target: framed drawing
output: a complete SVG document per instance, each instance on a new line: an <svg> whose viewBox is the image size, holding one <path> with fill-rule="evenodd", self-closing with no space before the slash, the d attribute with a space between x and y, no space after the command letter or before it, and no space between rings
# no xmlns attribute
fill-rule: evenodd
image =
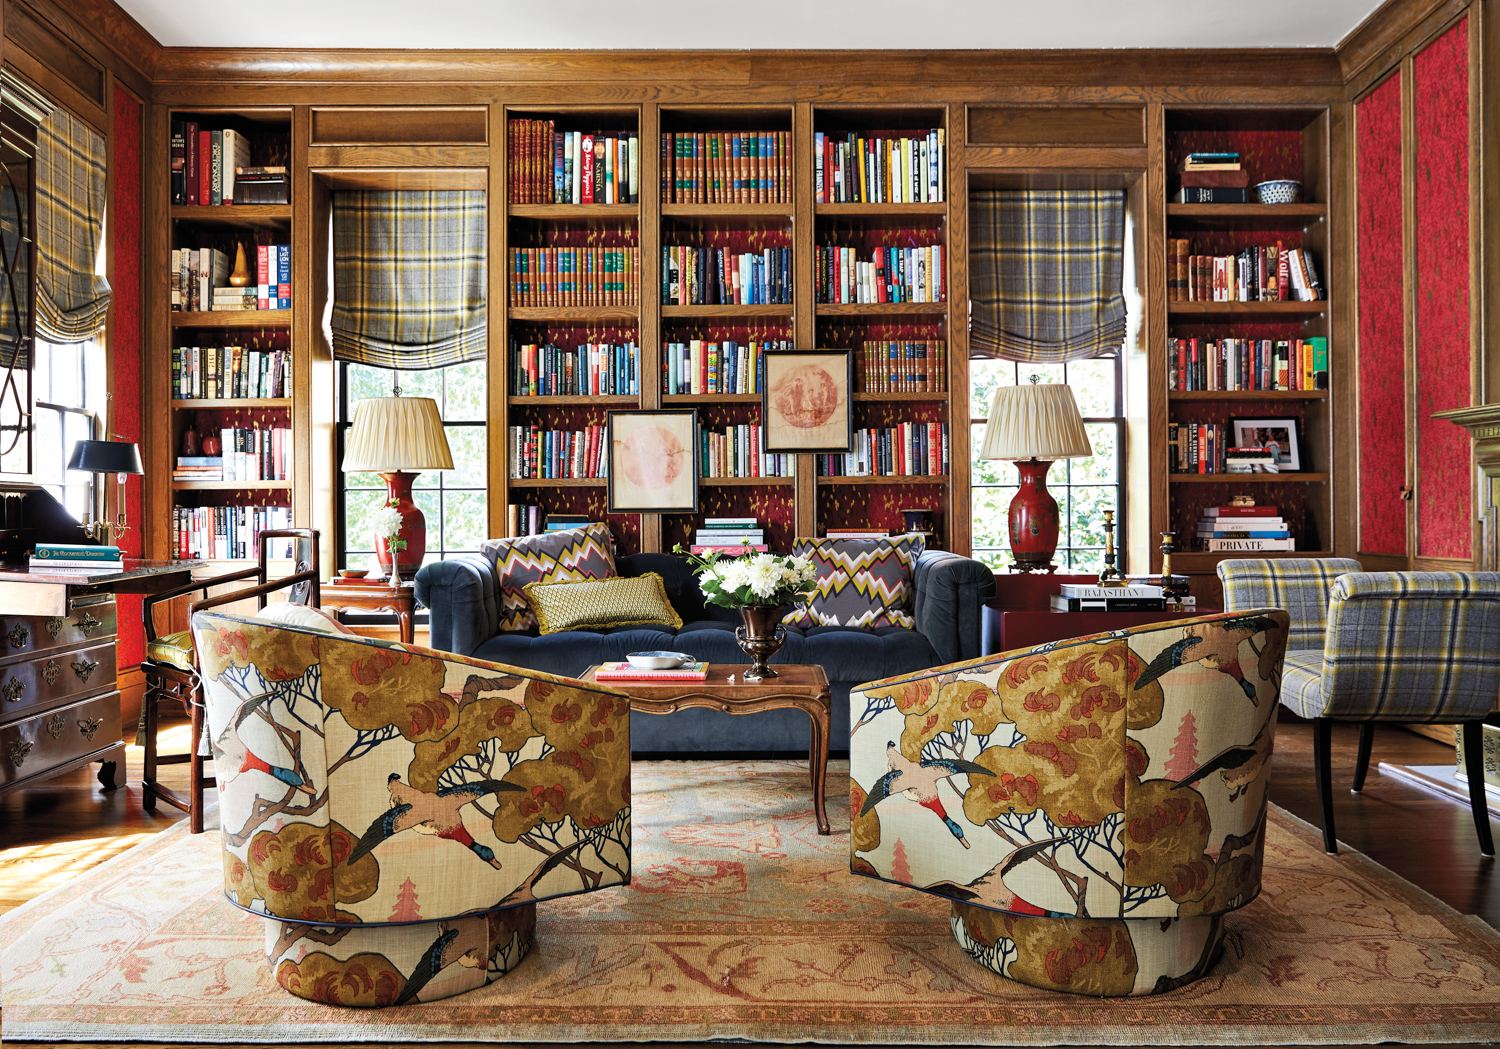
<svg viewBox="0 0 1500 1049"><path fill-rule="evenodd" d="M809 351L768 351L763 356L765 368L762 401L766 451L840 453L852 450L851 393L853 389L853 354L849 351L813 350Z"/></svg>
<svg viewBox="0 0 1500 1049"><path fill-rule="evenodd" d="M1258 447L1268 449L1274 454L1277 472L1292 472L1301 470L1298 428L1299 420L1295 418L1251 418L1232 420L1234 447Z"/></svg>
<svg viewBox="0 0 1500 1049"><path fill-rule="evenodd" d="M608 513L692 512L697 510L697 464L698 432L696 412L692 410L614 412L607 412L606 430L609 443Z"/></svg>

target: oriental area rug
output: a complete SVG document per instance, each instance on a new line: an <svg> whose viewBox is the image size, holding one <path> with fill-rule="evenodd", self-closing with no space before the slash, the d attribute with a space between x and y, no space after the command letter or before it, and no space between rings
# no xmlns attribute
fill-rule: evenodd
<svg viewBox="0 0 1500 1049"><path fill-rule="evenodd" d="M1226 954L1204 980L1158 997L1106 1000L1082 998L1009 983L972 962L951 938L947 901L848 873L848 807L830 803L834 834L817 835L805 768L800 762L641 762L633 766L634 880L628 887L538 905L536 947L513 974L454 999L377 1010L331 1009L290 996L275 983L264 960L262 922L229 906L222 899L216 830L190 837L185 822L0 919L0 1032L5 1042L338 1043L707 1041L952 1045L1239 1045L1480 1042L1500 1040L1500 936L1352 852L1326 857L1313 829L1277 809L1271 811L1263 894L1229 918ZM847 796L847 763L832 764L829 797Z"/></svg>

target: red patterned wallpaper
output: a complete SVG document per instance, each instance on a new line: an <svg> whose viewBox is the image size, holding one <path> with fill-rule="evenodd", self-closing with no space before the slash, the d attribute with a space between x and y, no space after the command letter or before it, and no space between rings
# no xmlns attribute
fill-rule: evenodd
<svg viewBox="0 0 1500 1049"><path fill-rule="evenodd" d="M111 405L112 437L139 442L142 437L143 362L140 270L142 214L141 145L142 103L118 85L114 92L111 174L113 179L109 221L113 264L112 277L112 324L108 348L112 363L114 398ZM117 665L123 668L138 665L145 655L140 597L123 596L118 599L118 637ZM126 556L142 556L144 515L142 477L130 477L126 487L126 509L131 528L120 540Z"/></svg>
<svg viewBox="0 0 1500 1049"><path fill-rule="evenodd" d="M1468 29L1465 18L1414 58L1414 114L1416 141L1415 219L1416 231L1416 416L1419 475L1417 502L1418 555L1465 559L1471 556L1472 496L1470 436L1463 428L1431 417L1434 412L1470 405L1469 128Z"/></svg>
<svg viewBox="0 0 1500 1049"><path fill-rule="evenodd" d="M1407 554L1407 508L1397 491L1404 476L1406 440L1404 373L1403 220L1401 173L1401 87L1399 77L1392 77L1358 104L1356 153L1359 266L1358 442L1359 454L1359 549L1362 553Z"/></svg>

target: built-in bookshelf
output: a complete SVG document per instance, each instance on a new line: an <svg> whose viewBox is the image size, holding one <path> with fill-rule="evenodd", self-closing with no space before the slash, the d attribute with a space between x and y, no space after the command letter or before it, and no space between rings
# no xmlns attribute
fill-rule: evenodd
<svg viewBox="0 0 1500 1049"><path fill-rule="evenodd" d="M514 108L506 110L510 163L506 235L510 272L507 328L506 426L532 446L550 432L587 465L591 437L608 411L693 408L698 419L698 512L608 516L621 550L666 549L688 541L706 516L757 517L774 549L785 549L796 535L854 523L900 528L903 508L932 508L946 522L951 496L947 446L948 418L946 107L812 107L752 105ZM884 461L887 467L858 473L809 454L768 454L763 445L763 354L793 348L848 350L854 359L853 419L868 446L860 462ZM639 203L564 203L534 166L544 156L556 186L568 186L568 139L584 135L639 142ZM551 250L576 247L638 250L624 279L634 292L607 303L538 292L522 278L527 266L548 265ZM548 513L604 515L608 492L603 476L530 477L531 467L509 462L506 503L540 506L540 520ZM637 365L640 386L579 386L578 375L595 376L591 353ZM863 293L831 294L838 260L860 263Z"/></svg>
<svg viewBox="0 0 1500 1049"><path fill-rule="evenodd" d="M1329 339L1333 298L1344 291L1334 285L1329 259L1327 113L1321 110L1235 108L1166 110L1165 286L1166 346L1154 348L1151 366L1153 417L1164 420L1162 431L1152 434L1153 533L1171 531L1177 540L1174 568L1190 575L1212 575L1225 554L1190 550L1204 508L1227 504L1236 495L1250 495L1257 505L1275 505L1297 543L1295 552L1261 551L1247 556L1327 556L1334 548L1332 389L1341 379L1342 349ZM1238 153L1242 173L1225 177L1225 182L1243 181L1246 201L1176 202L1181 162L1190 153ZM1282 464L1277 472L1227 473L1226 451L1250 437L1252 419L1296 428L1297 468ZM1276 179L1301 183L1295 202L1258 202L1256 186Z"/></svg>
<svg viewBox="0 0 1500 1049"><path fill-rule="evenodd" d="M169 111L169 185L164 187L171 220L167 256L159 262L167 274L166 351L157 358L161 387L167 391L169 439L147 472L169 479L165 555L198 560L239 561L255 559L259 530L294 525L298 461L293 433L298 368L292 335L291 262L293 215L290 191L291 111L283 109L173 109Z"/></svg>

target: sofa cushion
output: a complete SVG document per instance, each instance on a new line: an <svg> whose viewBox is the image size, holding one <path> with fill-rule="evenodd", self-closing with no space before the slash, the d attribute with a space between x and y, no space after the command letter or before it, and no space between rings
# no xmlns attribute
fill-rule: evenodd
<svg viewBox="0 0 1500 1049"><path fill-rule="evenodd" d="M817 570L817 587L807 603L800 605L784 618L786 625L804 627L833 626L874 628L893 627L914 629L912 576L914 563L923 551L924 542L919 536L909 535L887 539L865 540L814 538L796 538L791 555L811 559Z"/></svg>
<svg viewBox="0 0 1500 1049"><path fill-rule="evenodd" d="M598 522L581 528L529 536L486 540L480 544L481 551L494 565L501 596L498 631L527 630L537 625L526 599L524 588L528 583L572 581L613 577L616 573L610 534L607 525Z"/></svg>
<svg viewBox="0 0 1500 1049"><path fill-rule="evenodd" d="M528 583L523 589L542 635L566 631L657 624L679 629L683 624L667 597L661 576L655 572L636 577L615 577L598 580Z"/></svg>
<svg viewBox="0 0 1500 1049"><path fill-rule="evenodd" d="M252 616L257 620L304 628L328 634L353 636L354 632L346 628L329 612L303 604L286 601L270 603L263 609L257 610Z"/></svg>

